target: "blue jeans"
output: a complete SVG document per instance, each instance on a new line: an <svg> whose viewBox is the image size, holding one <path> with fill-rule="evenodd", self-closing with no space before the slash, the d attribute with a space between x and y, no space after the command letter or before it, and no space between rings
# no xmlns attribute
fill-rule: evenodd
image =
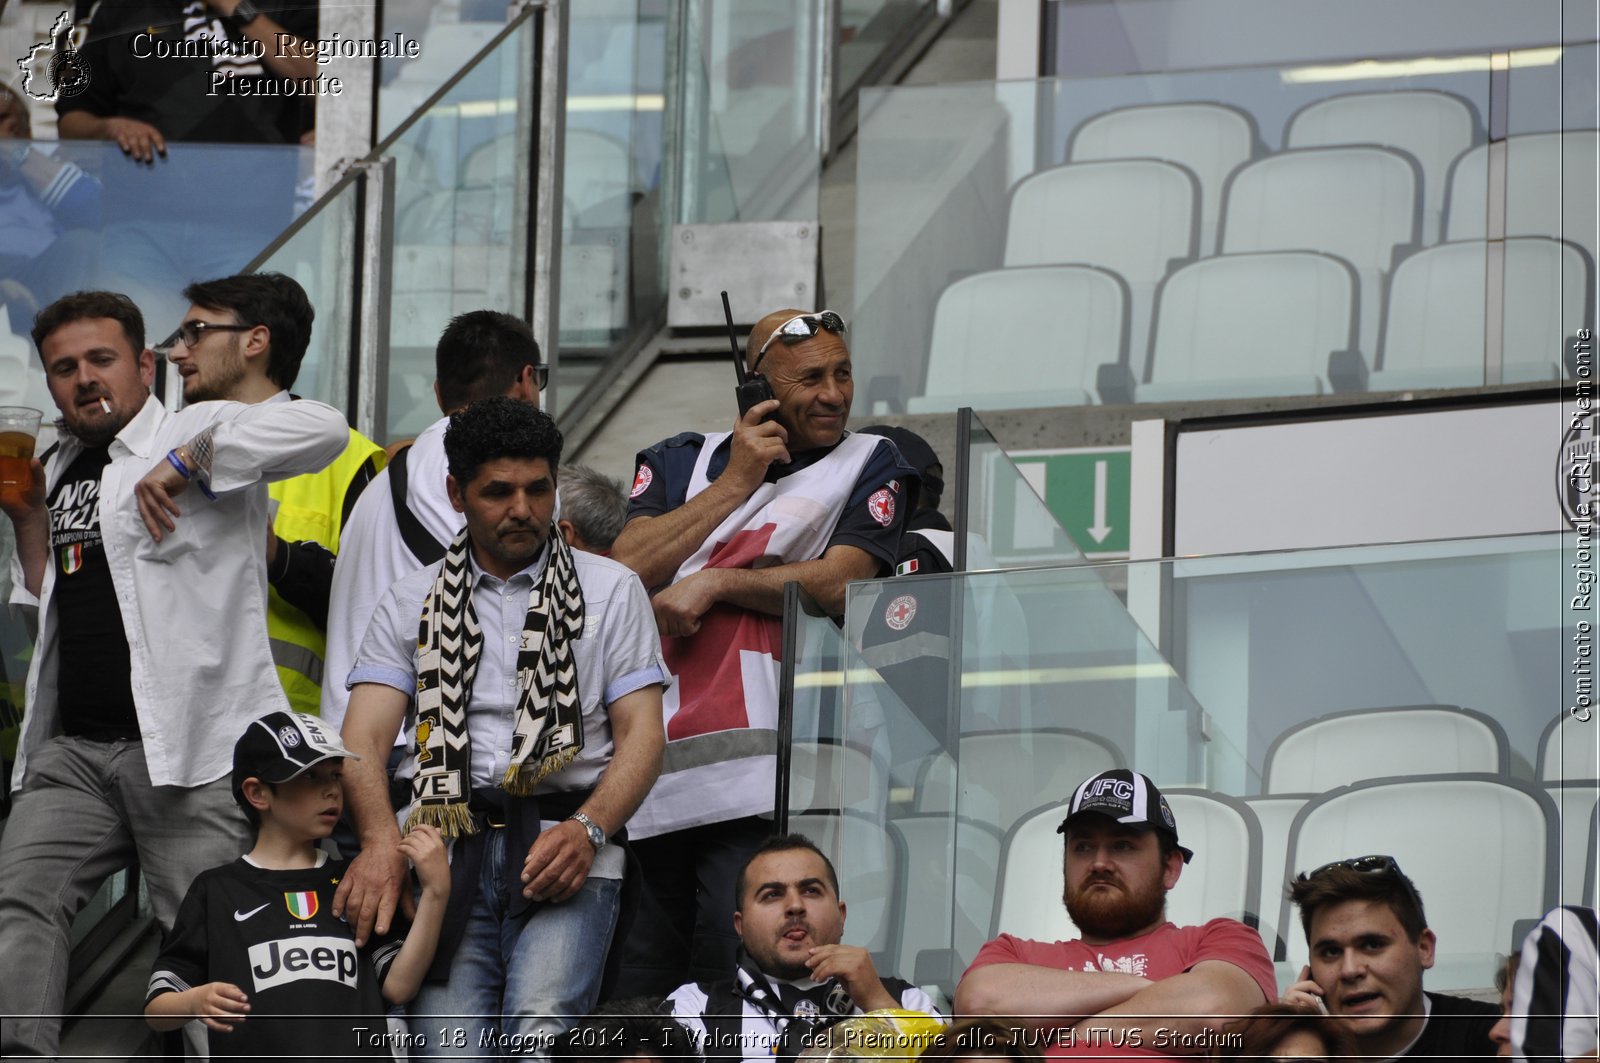
<svg viewBox="0 0 1600 1063"><path fill-rule="evenodd" d="M249 848L249 826L233 800L229 776L199 787L152 786L140 742L105 742L59 735L33 749L0 846L0 955L10 967L0 979L0 1015L11 1016L0 1022L0 1055L56 1055L67 984L71 921L108 876L137 857L145 876L157 920L168 931L192 880L203 870L232 861Z"/></svg>
<svg viewBox="0 0 1600 1063"><path fill-rule="evenodd" d="M526 854L507 854L504 830L492 830L486 841L478 889L445 984L425 984L409 1008L411 1033L425 1042L411 1047L413 1058L549 1058L557 1039L594 1008L619 908L621 881L589 877L577 895L563 903L541 905L520 918L508 918L502 887L507 856L520 862Z"/></svg>

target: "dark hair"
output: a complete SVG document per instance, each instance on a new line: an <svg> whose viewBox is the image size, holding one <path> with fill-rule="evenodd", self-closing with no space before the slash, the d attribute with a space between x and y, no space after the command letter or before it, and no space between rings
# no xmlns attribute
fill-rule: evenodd
<svg viewBox="0 0 1600 1063"><path fill-rule="evenodd" d="M137 357L145 348L145 332L143 318L136 304L127 296L120 293L105 291L80 291L59 298L44 308L35 316L32 332L32 339L42 358L42 344L56 329L81 320L105 318L117 321Z"/></svg>
<svg viewBox="0 0 1600 1063"><path fill-rule="evenodd" d="M436 376L441 406L447 411L454 411L478 400L505 395L526 366L540 364L540 350L527 323L509 314L485 309L464 313L452 319L439 339L436 349Z"/></svg>
<svg viewBox="0 0 1600 1063"><path fill-rule="evenodd" d="M563 437L550 416L528 403L502 396L478 400L451 415L444 439L448 471L463 491L476 476L483 463L501 458L544 459L549 463L553 482L556 478L563 445Z"/></svg>
<svg viewBox="0 0 1600 1063"><path fill-rule="evenodd" d="M821 859L826 867L828 878L837 898L840 892L839 880L833 864L817 845L804 835L796 833L771 836L749 856L736 877L735 911L742 911L748 868L759 858L770 853L803 850L813 853Z"/></svg>
<svg viewBox="0 0 1600 1063"><path fill-rule="evenodd" d="M598 550L609 550L626 522L628 499L620 482L585 465L575 464L562 467L560 471L560 518L570 521L585 543Z"/></svg>
<svg viewBox="0 0 1600 1063"><path fill-rule="evenodd" d="M929 1043L918 1058L929 1060L952 1060L974 1055L999 1056L1020 1061L1040 1060L1041 1055L1027 1040L1029 1027L1020 1021L989 1017L971 1017L956 1022L942 1029Z"/></svg>
<svg viewBox="0 0 1600 1063"><path fill-rule="evenodd" d="M299 282L281 273L267 272L258 274L244 274L189 284L181 293L190 303L210 310L234 313L240 324L250 326L263 325L269 330L270 340L266 375L280 387L288 390L295 382L311 337L315 311Z"/></svg>
<svg viewBox="0 0 1600 1063"><path fill-rule="evenodd" d="M1282 1003L1269 1003L1254 1009L1250 1014L1223 1027L1223 1037L1217 1047L1214 1058L1247 1058L1266 1059L1272 1056L1276 1047L1288 1036L1297 1032L1308 1032L1322 1041L1328 1059L1353 1058L1356 1054L1356 1044L1341 1023L1311 1007Z"/></svg>
<svg viewBox="0 0 1600 1063"><path fill-rule="evenodd" d="M1381 901L1393 912L1410 941L1416 943L1427 926L1420 895L1409 878L1397 869L1378 871L1359 871L1335 864L1311 873L1301 872L1289 886L1290 899L1299 907L1304 931L1309 941L1314 914L1322 908L1354 900Z"/></svg>
<svg viewBox="0 0 1600 1063"><path fill-rule="evenodd" d="M557 1063L573 1061L611 1061L642 1057L666 1060L676 1059L695 1060L697 1056L693 1040L688 1031L671 1016L663 1013L664 1003L649 998L632 998L608 1003L582 1019L554 1045L553 1058Z"/></svg>

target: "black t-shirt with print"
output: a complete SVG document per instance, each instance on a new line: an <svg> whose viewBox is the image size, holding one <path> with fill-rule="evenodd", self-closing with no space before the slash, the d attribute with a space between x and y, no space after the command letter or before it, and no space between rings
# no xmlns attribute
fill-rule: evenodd
<svg viewBox="0 0 1600 1063"><path fill-rule="evenodd" d="M153 968L146 999L218 981L236 985L250 998L250 1016L230 1032L209 1034L212 1057L253 1056L259 1061L302 1058L393 1058L381 1037L386 1028L380 988L409 928L401 919L388 935L376 935L359 950L348 922L332 915L333 894L348 865L345 861L326 860L317 867L299 870L267 870L242 858L201 873L190 887Z"/></svg>
<svg viewBox="0 0 1600 1063"><path fill-rule="evenodd" d="M59 714L65 733L99 740L136 739L140 737L131 687L131 667L127 636L102 541L100 506L101 475L110 458L108 447L86 449L67 468L46 501L51 519L51 560L55 581L53 600L57 609L58 687Z"/></svg>

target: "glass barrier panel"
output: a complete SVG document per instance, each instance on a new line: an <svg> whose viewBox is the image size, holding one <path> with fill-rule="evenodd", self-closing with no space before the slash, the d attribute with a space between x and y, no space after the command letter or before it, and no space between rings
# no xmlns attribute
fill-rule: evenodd
<svg viewBox="0 0 1600 1063"><path fill-rule="evenodd" d="M127 293L142 310L148 342L156 345L177 327L188 304L180 294L186 284L237 273L309 205L313 149L295 146L174 143L152 164L135 163L111 141L35 141L19 166L0 167L0 197L4 202L6 241L0 251L0 298L11 329L0 330L1 360L15 357L13 336L25 341L33 313L62 295L83 289L105 289ZM0 151L13 152L21 143L0 140Z"/></svg>
<svg viewBox="0 0 1600 1063"><path fill-rule="evenodd" d="M528 117L518 111L532 99L531 80L538 74L525 63L536 33L534 18L525 16L493 49L482 55L448 92L375 152L397 159L387 421L382 434L385 441L413 436L440 416L433 390L436 343L447 322L458 313L485 308L519 311L524 305L528 258L528 232L515 232L517 175L532 159Z"/></svg>
<svg viewBox="0 0 1600 1063"><path fill-rule="evenodd" d="M816 219L820 174L817 119L820 13L816 5L796 5L787 0L705 0L686 21L691 40L686 70L683 187L677 221L688 223Z"/></svg>
<svg viewBox="0 0 1600 1063"><path fill-rule="evenodd" d="M1330 6L1313 0L1200 0L1176 4L1150 4L1134 0L1050 0L1044 6L1043 74L1079 76L1131 74L1219 68L1261 63L1340 62L1358 56L1404 62L1419 56L1448 57L1560 40L1564 26L1583 25L1584 18L1563 17L1564 0L1525 0L1512 4L1489 0L1362 0Z"/></svg>
<svg viewBox="0 0 1600 1063"><path fill-rule="evenodd" d="M857 89L875 63L890 56L891 50L904 44L906 35L934 12L932 0L849 0L840 6L840 21L835 61L836 99L842 98Z"/></svg>
<svg viewBox="0 0 1600 1063"><path fill-rule="evenodd" d="M377 137L384 140L491 41L506 25L507 5L497 0L467 0L450 4L421 3L411 0L396 3L391 0L381 6L382 34L390 40L401 33L407 41L417 41L416 57L394 56L379 59L377 103Z"/></svg>
<svg viewBox="0 0 1600 1063"><path fill-rule="evenodd" d="M953 881L937 873L952 865L953 819L947 812L907 817L917 780L917 764L942 747L943 721L942 687L931 676L949 665L921 661L923 678L931 681L917 692L930 697L912 709L877 678L876 667L902 667L883 655L895 653L876 629L864 630L858 625L841 632L832 619L803 616L794 667L794 725L789 774L789 829L809 836L829 855L840 877L841 896L851 906L843 940L873 952L878 971L911 977L911 965L924 948L948 948ZM950 611L928 603L911 633L923 642L949 639L937 626L950 623ZM897 582L884 585L875 609L907 607ZM912 921L890 918L902 903L917 905L918 917ZM850 704L843 702L848 675Z"/></svg>
<svg viewBox="0 0 1600 1063"><path fill-rule="evenodd" d="M356 243L358 184L352 177L342 184L256 267L256 272L278 271L296 280L305 290L316 315L308 348L292 390L300 396L321 400L342 410L350 409L349 368L353 363L348 324L359 310L354 304L355 280L359 270L359 248Z"/></svg>
<svg viewBox="0 0 1600 1063"><path fill-rule="evenodd" d="M1026 474L982 423L974 415L968 452L969 483L965 518L967 571L1006 569L1079 562L1085 555L1044 499L1066 493L1068 485L1053 482L1048 466L1029 462ZM1098 535L1103 520L1092 517L1087 525Z"/></svg>
<svg viewBox="0 0 1600 1063"><path fill-rule="evenodd" d="M604 371L605 358L654 317L664 297L661 251L662 124L665 107L666 6L641 0L601 0L570 8L563 192L561 286L561 370L555 381L557 407L566 411L575 397Z"/></svg>
<svg viewBox="0 0 1600 1063"><path fill-rule="evenodd" d="M1328 64L864 90L859 146L856 349L874 413L1047 407L1313 395L1400 387L1367 379L1385 368L1431 368L1440 356L1387 348L1384 326L1398 266L1442 243L1485 238L1460 221L1464 198L1451 192L1487 172L1485 119L1489 112L1489 56L1432 61ZM1436 379L1406 387L1483 383L1482 328L1455 348ZM1452 248L1456 290L1471 286L1478 250ZM1408 302L1450 304L1422 287ZM1485 285L1479 280L1468 299L1482 307Z"/></svg>
<svg viewBox="0 0 1600 1063"><path fill-rule="evenodd" d="M1507 384L1566 381L1592 387L1594 377L1593 336L1596 321L1597 195L1600 179L1596 166L1599 118L1594 85L1600 62L1600 46L1591 41L1510 52L1507 80L1508 115L1505 145L1503 379ZM1475 181L1463 197L1466 210L1480 202Z"/></svg>
<svg viewBox="0 0 1600 1063"><path fill-rule="evenodd" d="M1582 532L912 578L852 585L845 625L868 667L845 670L843 728L854 733L883 718L881 706L926 706L925 677L940 662L909 639L865 637L882 624L884 596L924 595L943 584L956 596L963 642L955 738L893 725L881 730L892 778L917 780L888 804L890 822L929 811L956 817L950 843L929 849L948 869L925 878L961 880L948 924L969 929L952 962L926 968L959 974L977 944L1001 931L1048 940L1078 935L1062 904L1060 808L1076 784L1105 768L1124 765L1149 774L1170 799L1181 839L1198 852L1167 899L1169 917L1182 926L1225 914L1258 926L1286 987L1306 960L1305 938L1282 890L1291 874L1339 858L1378 852L1392 854L1428 900L1428 923L1439 935L1439 960L1427 978L1431 990L1488 991L1498 953L1510 949L1513 923L1592 890L1593 818L1600 791L1592 674L1592 540ZM947 948L939 934L920 934L914 899L902 895L887 915L906 941ZM1001 604L1022 619L1000 658L969 639L998 627L993 617ZM1155 588L1135 618L1105 588L1112 582ZM963 857L983 872L962 874Z"/></svg>

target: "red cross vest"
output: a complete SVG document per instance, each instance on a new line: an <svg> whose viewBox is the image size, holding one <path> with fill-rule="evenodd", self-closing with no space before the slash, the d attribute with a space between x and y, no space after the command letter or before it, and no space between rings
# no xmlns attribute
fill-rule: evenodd
<svg viewBox="0 0 1600 1063"><path fill-rule="evenodd" d="M668 741L661 776L627 826L631 837L640 838L756 814L772 815L775 789L779 664L782 633L781 618L719 603L706 613L693 637L662 637L663 652L674 680L662 699ZM823 555L860 475L882 437L852 433L817 463L759 486L742 505L730 514L677 570L673 583L705 568L761 568L816 559ZM686 500L706 489L708 461L730 433L707 434L691 473Z"/></svg>

